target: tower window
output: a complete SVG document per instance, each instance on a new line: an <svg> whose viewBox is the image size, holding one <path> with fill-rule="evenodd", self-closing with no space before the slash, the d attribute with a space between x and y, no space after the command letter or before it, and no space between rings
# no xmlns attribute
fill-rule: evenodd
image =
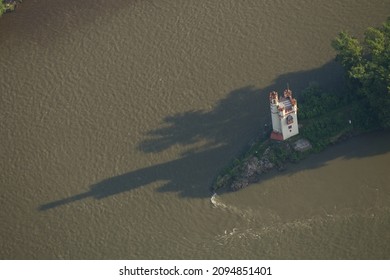
<svg viewBox="0 0 390 280"><path fill-rule="evenodd" d="M290 114L288 117L287 115L286 121L288 125L289 125L293 123L293 118Z"/></svg>

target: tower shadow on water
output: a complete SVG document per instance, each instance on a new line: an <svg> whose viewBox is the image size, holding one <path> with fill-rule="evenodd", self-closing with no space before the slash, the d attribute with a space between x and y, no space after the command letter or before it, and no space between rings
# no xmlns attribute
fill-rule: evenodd
<svg viewBox="0 0 390 280"><path fill-rule="evenodd" d="M312 70L285 74L278 77L272 85L262 89L249 86L234 90L223 99L210 111L190 111L166 117L162 127L148 132L147 139L138 145L139 150L145 153L157 153L165 150L175 145L180 145L188 148L180 157L174 160L139 169L103 180L90 186L88 191L41 205L38 209L43 211L88 198L101 199L136 189L154 182L162 181L166 182L156 190L160 192L175 192L182 197L202 198L210 196L210 187L217 173L227 165L234 156L238 156L249 142L262 134L263 125L270 122L270 114L268 106L268 93L273 90L282 90L288 82L299 100L299 92L312 81L316 81L325 87L335 89L340 88L342 74L340 68L332 61L320 68ZM367 150L357 152L348 156L361 157L383 152ZM320 167L330 158L318 163L310 168ZM198 148L189 148L195 144L200 142L205 144Z"/></svg>

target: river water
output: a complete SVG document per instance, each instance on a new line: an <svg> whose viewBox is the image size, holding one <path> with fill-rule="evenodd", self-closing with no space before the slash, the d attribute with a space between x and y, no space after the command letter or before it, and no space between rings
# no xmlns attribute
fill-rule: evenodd
<svg viewBox="0 0 390 280"><path fill-rule="evenodd" d="M261 132L264 123L269 120L268 91L283 90L287 82L297 94L311 81L319 81L324 87L337 88L341 80L341 70L332 61L335 54L329 43L341 29L361 37L367 26L377 25L385 20L390 10L390 2L381 0L307 1L222 1L187 0L179 1L28 0L14 13L3 16L0 21L0 126L1 132L0 159L0 259L259 259L390 258L390 133L378 133L364 135L334 146L278 173L268 173L261 182L236 193L213 195L209 190L215 176Z"/></svg>

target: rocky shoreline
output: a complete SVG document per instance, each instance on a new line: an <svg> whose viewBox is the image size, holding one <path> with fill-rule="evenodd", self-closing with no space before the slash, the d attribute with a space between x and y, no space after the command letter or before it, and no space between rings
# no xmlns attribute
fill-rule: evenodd
<svg viewBox="0 0 390 280"><path fill-rule="evenodd" d="M285 169L285 165L290 162L297 162L307 154L312 147L309 141L303 138L293 138L293 140L285 141L281 142L268 139L258 142L252 146L247 156L246 156L241 160L236 160L235 164L225 172L217 178L214 186L214 190L223 189L227 189L233 191L237 191L259 181L262 175L273 170L281 171Z"/></svg>
<svg viewBox="0 0 390 280"><path fill-rule="evenodd" d="M283 141L277 141L266 138L259 140L254 143L246 154L241 160L236 159L232 165L218 176L213 187L214 192L218 190L237 191L257 182L261 180L262 175L271 171L285 171L287 163L296 163L309 155L317 152L312 145L307 139L298 135L290 139ZM335 136L331 137L328 146L344 141L358 135L372 131L373 130L361 131L356 131L351 130L342 132Z"/></svg>
<svg viewBox="0 0 390 280"><path fill-rule="evenodd" d="M259 181L260 177L263 173L266 173L275 168L276 165L270 160L269 156L271 151L269 146L264 152L260 159L254 156L253 156L246 160L242 167L242 170L237 179L232 182L230 186L230 190L236 191L246 187L251 183L255 183Z"/></svg>

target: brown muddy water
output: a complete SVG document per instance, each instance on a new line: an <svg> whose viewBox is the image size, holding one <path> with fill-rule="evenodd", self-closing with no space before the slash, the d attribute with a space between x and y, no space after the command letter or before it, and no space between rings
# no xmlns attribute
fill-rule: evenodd
<svg viewBox="0 0 390 280"><path fill-rule="evenodd" d="M367 26L377 25L385 20L390 10L390 1L345 0L341 1L219 1L187 0L179 1L28 0L14 13L3 16L0 21L0 124L1 134L0 157L0 259L337 259L390 258L390 133L376 133L358 137L332 147L288 168L285 172L268 174L261 182L236 193L213 195L209 190L215 176L257 136L269 118L268 90L282 90L287 82L297 94L311 81L319 81L324 87L337 88L341 80L341 71L332 61L335 54L329 43L341 29L361 37Z"/></svg>

